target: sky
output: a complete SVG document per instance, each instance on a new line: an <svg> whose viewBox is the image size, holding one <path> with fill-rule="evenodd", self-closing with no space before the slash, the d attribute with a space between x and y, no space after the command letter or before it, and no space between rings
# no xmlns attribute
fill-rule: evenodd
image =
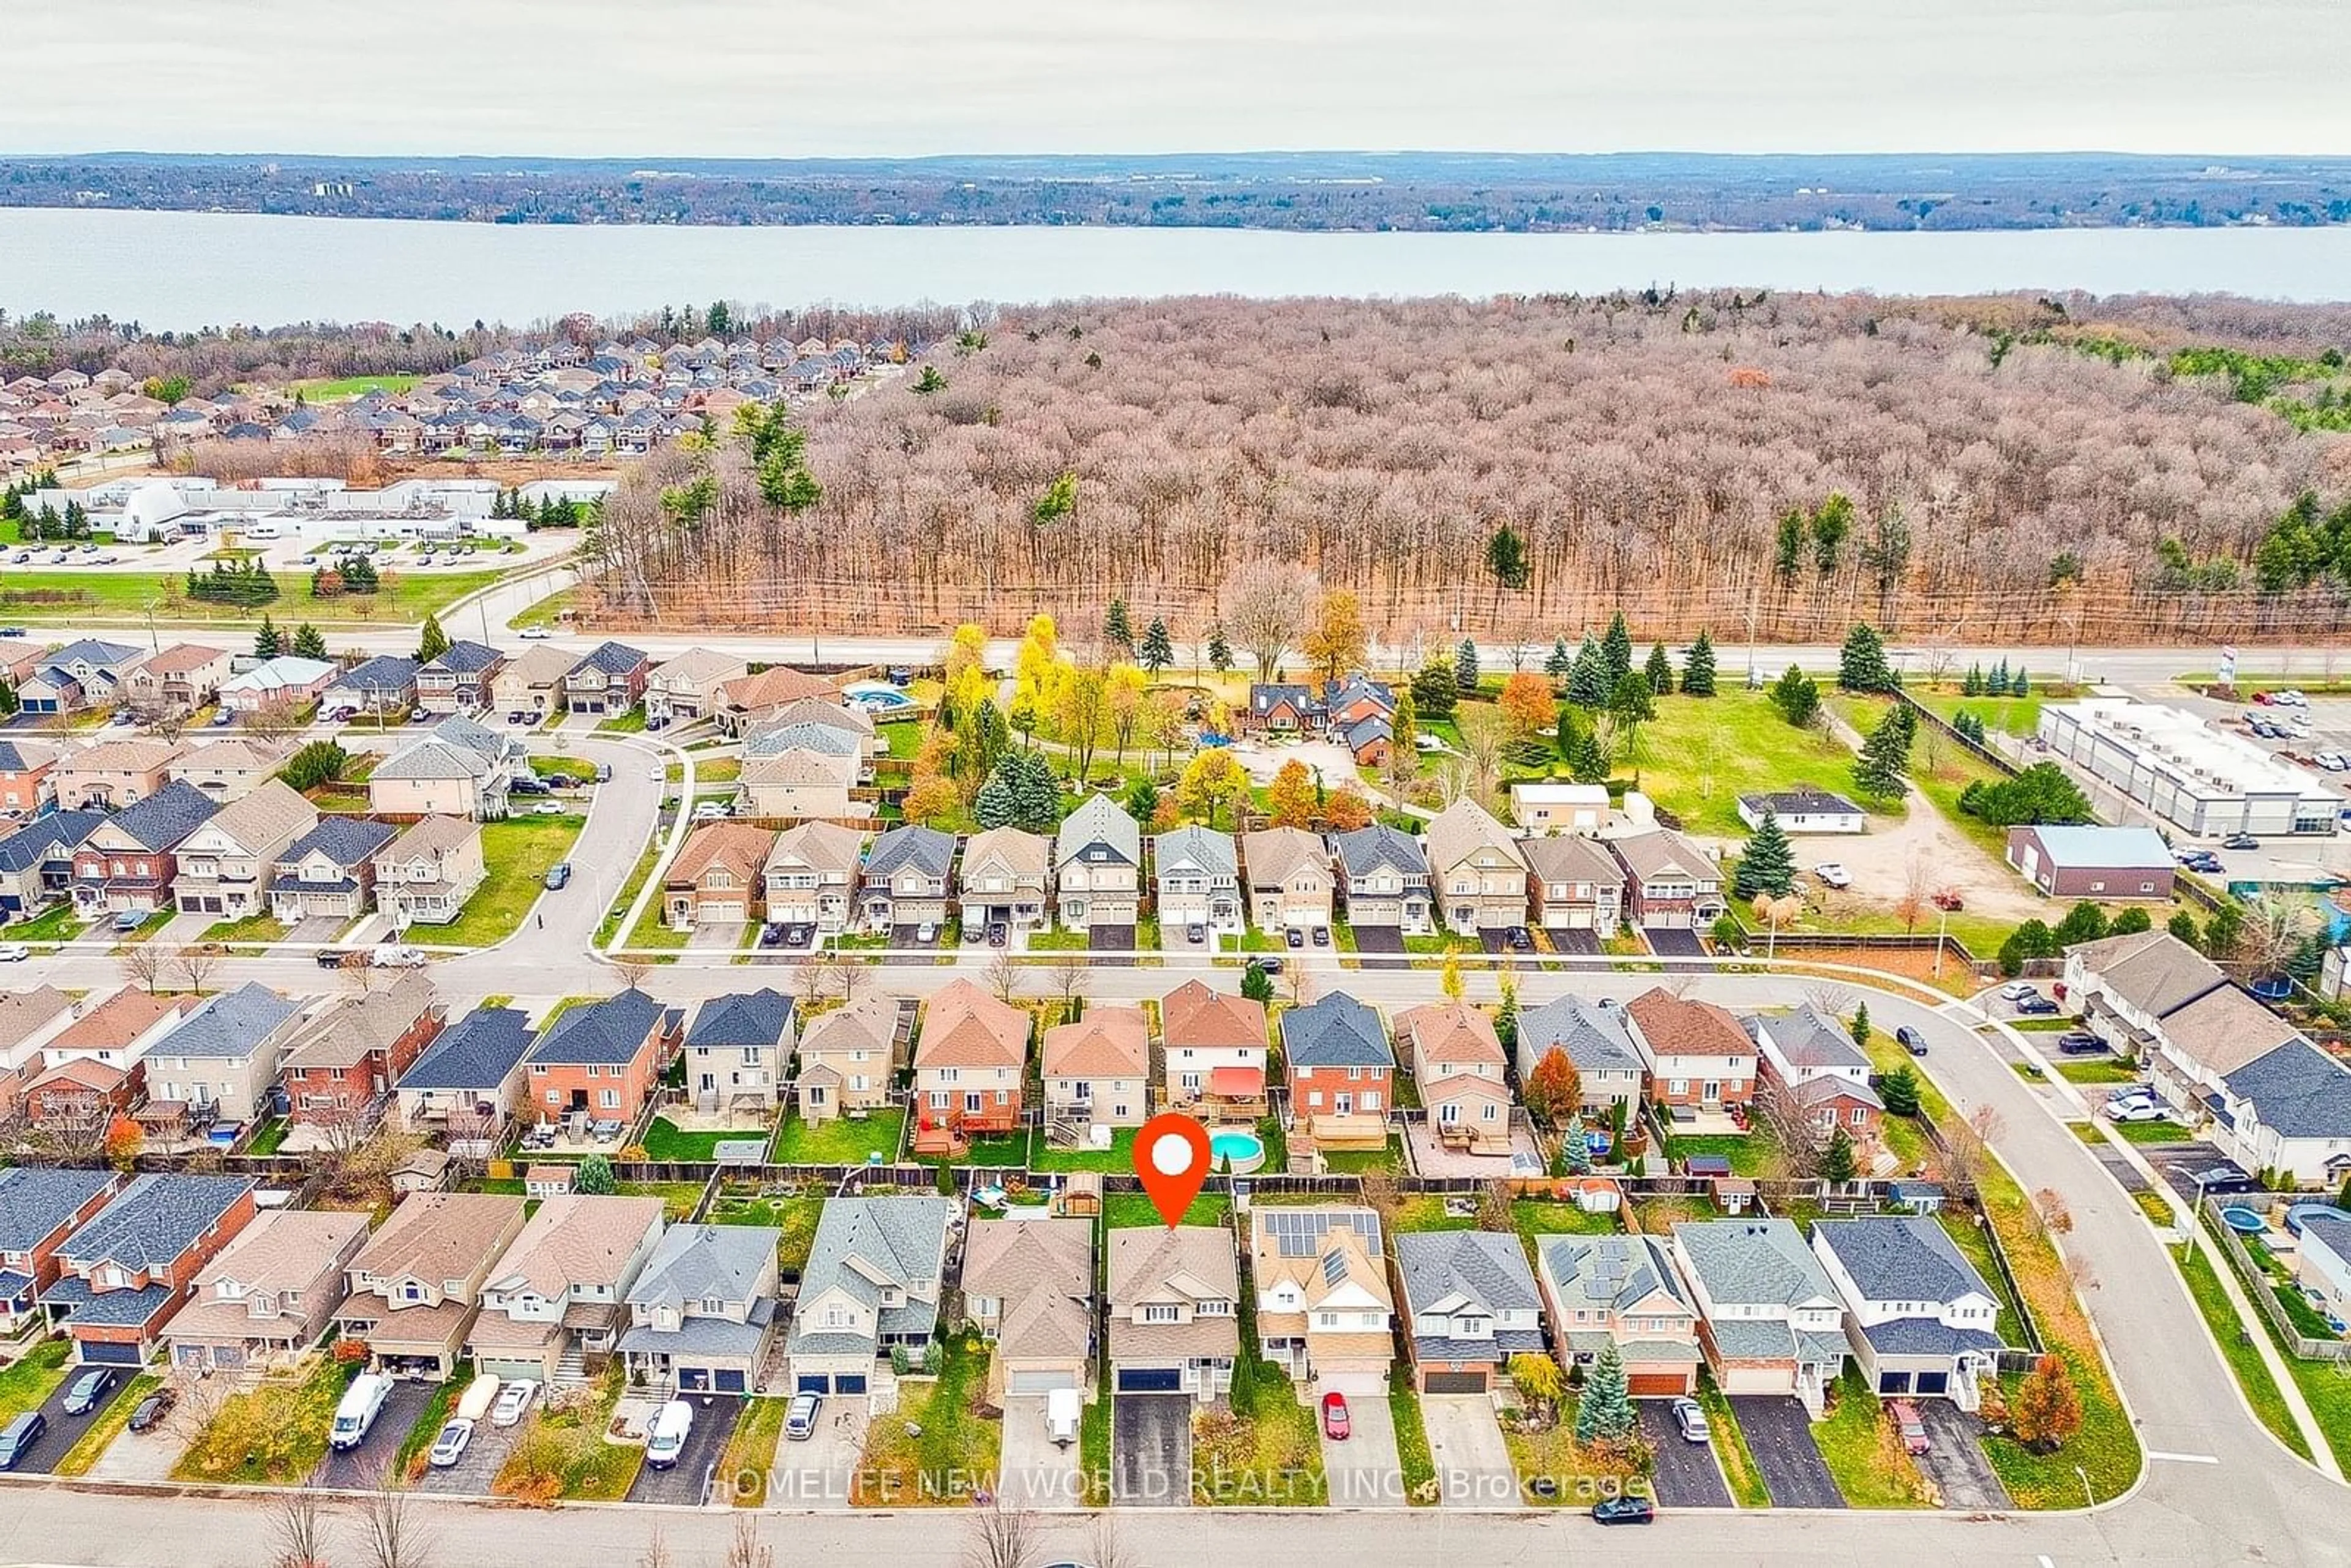
<svg viewBox="0 0 2351 1568"><path fill-rule="evenodd" d="M2325 86L2351 53L2351 0L417 0L365 8L342 0L23 0L0 6L0 57L77 63L48 88L13 93L0 118L0 154L117 150L444 155L790 157L1397 148L1575 152L1649 150L1729 152L2100 151L2225 154L2351 153L2351 97Z"/></svg>

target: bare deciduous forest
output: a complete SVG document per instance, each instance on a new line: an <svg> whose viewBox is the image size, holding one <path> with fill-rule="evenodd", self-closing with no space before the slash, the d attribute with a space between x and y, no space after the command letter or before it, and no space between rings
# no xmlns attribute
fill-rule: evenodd
<svg viewBox="0 0 2351 1568"><path fill-rule="evenodd" d="M2220 375L2179 375L2163 355L2191 345L2339 366L2351 308L2200 299L1900 298L1656 292L1604 298L1395 302L1187 298L1002 309L885 390L808 414L806 460L822 498L766 486L745 441L657 454L627 478L597 537L599 609L618 623L926 630L973 619L1004 633L1039 610L1090 625L1114 594L1187 636L1210 625L1235 569L1259 557L1306 562L1326 585L1356 590L1374 632L1390 646L1464 632L1541 641L1598 624L1621 605L1640 636L1740 635L1832 640L1860 616L1901 635L2096 642L2339 629L2351 592L2332 577L2289 593L2256 594L2237 569L2301 492L2337 506L2351 488L2351 436L2298 428ZM1490 555L1505 528L1523 544L1524 581Z"/></svg>

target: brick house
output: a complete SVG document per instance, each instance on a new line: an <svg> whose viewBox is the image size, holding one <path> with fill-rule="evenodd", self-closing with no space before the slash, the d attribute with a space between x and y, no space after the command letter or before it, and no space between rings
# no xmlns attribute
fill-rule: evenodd
<svg viewBox="0 0 2351 1568"><path fill-rule="evenodd" d="M180 912L234 921L266 912L276 862L292 842L316 827L320 816L311 802L279 780L270 779L224 806L182 841L175 853L177 871L172 888L173 902Z"/></svg>
<svg viewBox="0 0 2351 1568"><path fill-rule="evenodd" d="M154 1352L165 1326L185 1303L198 1273L255 1216L254 1183L249 1178L149 1172L135 1176L102 1210L56 1249L61 1275L44 1294L43 1306L66 1327L77 1363L133 1367L143 1364Z"/></svg>
<svg viewBox="0 0 2351 1568"><path fill-rule="evenodd" d="M1627 1002L1625 1013L1651 1079L1651 1100L1672 1108L1700 1112L1743 1112L1752 1099L1758 1069L1758 1049L1735 1017L1713 1003L1686 1000L1660 988L1654 988Z"/></svg>
<svg viewBox="0 0 2351 1568"><path fill-rule="evenodd" d="M1634 925L1646 927L1704 929L1727 911L1724 879L1719 863L1693 841L1676 831L1662 829L1610 841L1611 847L1628 876L1626 909Z"/></svg>
<svg viewBox="0 0 2351 1568"><path fill-rule="evenodd" d="M1336 883L1330 848L1319 835L1297 828L1271 828L1245 834L1240 843L1249 918L1259 930L1270 934L1329 928Z"/></svg>
<svg viewBox="0 0 2351 1568"><path fill-rule="evenodd" d="M88 918L125 911L150 913L172 907L178 848L222 808L190 786L173 783L126 808L95 830L75 852L73 896L77 911Z"/></svg>
<svg viewBox="0 0 2351 1568"><path fill-rule="evenodd" d="M1625 894L1625 874L1614 857L1598 842L1580 836L1554 835L1528 838L1520 845L1529 865L1529 886L1534 923L1551 930L1590 931L1602 939L1615 935L1620 925Z"/></svg>
<svg viewBox="0 0 2351 1568"><path fill-rule="evenodd" d="M1108 1231L1106 1270L1108 1356L1117 1393L1181 1393L1204 1405L1228 1395L1239 1346L1239 1273L1233 1231L1223 1226L1115 1228Z"/></svg>
<svg viewBox="0 0 2351 1568"><path fill-rule="evenodd" d="M1687 1396L1694 1391L1701 1355L1695 1301L1675 1261L1672 1246L1663 1237L1603 1235L1543 1237L1538 1245L1538 1272L1563 1364L1589 1366L1603 1348L1614 1343L1625 1364L1630 1392L1636 1396Z"/></svg>
<svg viewBox="0 0 2351 1568"><path fill-rule="evenodd" d="M1766 1092L1786 1095L1815 1138L1824 1145L1841 1125L1855 1144L1865 1144L1875 1139L1885 1115L1883 1103L1870 1082L1871 1061L1839 1020L1807 1001L1786 1012L1743 1017L1740 1021L1758 1049L1761 1079Z"/></svg>
<svg viewBox="0 0 2351 1568"><path fill-rule="evenodd" d="M1343 992L1332 991L1306 1005L1282 1012L1279 1024L1290 1101L1299 1125L1324 1147L1371 1147L1385 1145L1389 1111L1394 1105L1395 1055L1377 1011Z"/></svg>
<svg viewBox="0 0 2351 1568"><path fill-rule="evenodd" d="M184 716L214 702L222 684L232 674L230 653L223 650L183 643L162 649L130 668L123 677L121 688L124 700L136 713Z"/></svg>
<svg viewBox="0 0 2351 1568"><path fill-rule="evenodd" d="M919 1153L962 1153L975 1135L1007 1135L1020 1128L1024 1103L1024 1076L1031 1018L1026 1010L1006 1004L966 979L956 979L934 995L925 1010L914 1053L914 1148Z"/></svg>
<svg viewBox="0 0 2351 1568"><path fill-rule="evenodd" d="M632 1125L646 1105L661 1072L680 1044L680 1019L644 993L632 989L601 1000L569 1008L539 1037L526 1060L529 1102L542 1122L580 1113L597 1121Z"/></svg>
<svg viewBox="0 0 2351 1568"><path fill-rule="evenodd" d="M337 1000L310 1017L288 1042L281 1069L291 1122L356 1133L372 1125L399 1078L443 1030L446 1015L423 972L411 969L386 989Z"/></svg>
<svg viewBox="0 0 2351 1568"><path fill-rule="evenodd" d="M643 697L648 726L694 720L712 714L721 686L747 674L747 664L742 657L705 649L691 649L674 656L650 671Z"/></svg>
<svg viewBox="0 0 2351 1568"><path fill-rule="evenodd" d="M42 743L0 738L0 811L14 816L29 816L55 797L54 776L59 758L56 749Z"/></svg>
<svg viewBox="0 0 2351 1568"><path fill-rule="evenodd" d="M1539 1354L1543 1348L1541 1295L1517 1235L1477 1231L1402 1233L1394 1238L1398 1296L1415 1379L1420 1393L1484 1395L1515 1354Z"/></svg>
<svg viewBox="0 0 2351 1568"><path fill-rule="evenodd" d="M793 1077L795 1112L802 1121L815 1127L843 1114L862 1115L887 1106L897 1064L901 1009L895 999L871 990L815 1019L799 1040L797 1071Z"/></svg>
<svg viewBox="0 0 2351 1568"><path fill-rule="evenodd" d="M37 1310L39 1296L61 1273L56 1251L74 1231L95 1217L111 1198L120 1179L112 1171L27 1166L0 1167L0 1337L15 1338L40 1321Z"/></svg>
<svg viewBox="0 0 2351 1568"><path fill-rule="evenodd" d="M437 657L421 665L416 674L416 705L428 714L442 716L479 714L488 708L494 699L496 679L507 662L504 652L479 642L457 641Z"/></svg>
<svg viewBox="0 0 2351 1568"><path fill-rule="evenodd" d="M702 922L744 924L757 918L760 911L765 862L778 835L774 830L746 822L718 821L696 826L663 875L664 918L673 928L689 930Z"/></svg>
<svg viewBox="0 0 2351 1568"><path fill-rule="evenodd" d="M575 664L563 678L564 705L574 714L614 714L626 712L642 703L652 665L645 653L617 642L606 641Z"/></svg>
<svg viewBox="0 0 2351 1568"><path fill-rule="evenodd" d="M289 753L282 744L256 737L241 737L196 746L169 765L166 779L188 783L216 800L228 804L250 794L275 778Z"/></svg>
<svg viewBox="0 0 2351 1568"><path fill-rule="evenodd" d="M1194 979L1178 987L1161 1000L1165 1078L1161 1089L1165 1107L1186 1112L1211 1124L1228 1122L1252 1123L1268 1113L1267 1068L1269 1043L1267 1013L1263 1005L1247 998L1217 991Z"/></svg>

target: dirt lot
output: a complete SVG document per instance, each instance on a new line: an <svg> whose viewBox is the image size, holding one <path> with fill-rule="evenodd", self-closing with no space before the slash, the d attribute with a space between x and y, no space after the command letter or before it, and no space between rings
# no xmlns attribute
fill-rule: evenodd
<svg viewBox="0 0 2351 1568"><path fill-rule="evenodd" d="M1793 839L1800 870L1809 876L1812 866L1829 859L1842 862L1852 877L1851 889L1826 894L1830 910L1847 901L1886 909L1904 893L1914 860L1927 867L1930 888L1957 887L1970 913L2011 922L2048 915L2048 904L2015 873L1949 822L1930 800L1913 791L1906 815L1884 827L1858 835L1809 835Z"/></svg>

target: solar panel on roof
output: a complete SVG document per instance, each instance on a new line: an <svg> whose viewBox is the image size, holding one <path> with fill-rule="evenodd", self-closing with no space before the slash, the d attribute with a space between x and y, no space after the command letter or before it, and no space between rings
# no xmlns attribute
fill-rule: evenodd
<svg viewBox="0 0 2351 1568"><path fill-rule="evenodd" d="M1343 1253L1336 1248L1322 1258L1322 1273L1325 1285L1335 1286L1344 1279L1346 1271L1346 1261Z"/></svg>

